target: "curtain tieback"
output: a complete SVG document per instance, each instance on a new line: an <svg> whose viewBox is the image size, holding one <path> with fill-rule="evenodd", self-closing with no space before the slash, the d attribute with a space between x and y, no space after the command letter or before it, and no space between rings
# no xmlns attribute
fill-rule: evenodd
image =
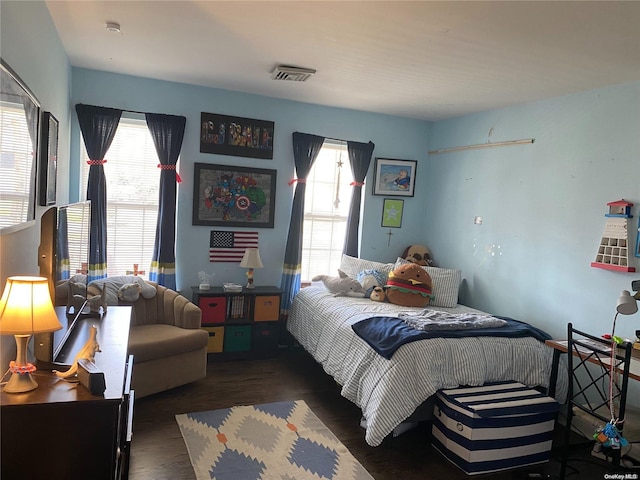
<svg viewBox="0 0 640 480"><path fill-rule="evenodd" d="M350 183L350 186L356 186L361 187L365 185L365 183L363 182L358 182L354 181Z"/></svg>
<svg viewBox="0 0 640 480"><path fill-rule="evenodd" d="M106 159L101 159L103 160L89 160L88 159L87 164L91 166L94 165L102 165L108 162L107 161Z"/></svg>
<svg viewBox="0 0 640 480"><path fill-rule="evenodd" d="M297 182L300 183L306 184L306 178L292 178L288 183L289 187L290 186Z"/></svg>
<svg viewBox="0 0 640 480"><path fill-rule="evenodd" d="M162 170L174 170L176 175L176 181L177 183L181 183L181 178L178 173L177 170L177 166L175 165L169 165L157 164L157 168L159 168Z"/></svg>

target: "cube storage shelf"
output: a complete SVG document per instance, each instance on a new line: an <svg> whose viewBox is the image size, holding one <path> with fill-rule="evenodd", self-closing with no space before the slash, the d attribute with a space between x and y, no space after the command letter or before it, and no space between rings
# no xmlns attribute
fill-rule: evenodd
<svg viewBox="0 0 640 480"><path fill-rule="evenodd" d="M262 286L251 289L244 288L239 292L227 292L221 287L213 287L207 290L202 290L198 287L192 287L193 301L202 309L202 328L209 333L208 353L210 359L219 360L273 356L277 351L281 329L279 319L282 290L273 286Z"/></svg>

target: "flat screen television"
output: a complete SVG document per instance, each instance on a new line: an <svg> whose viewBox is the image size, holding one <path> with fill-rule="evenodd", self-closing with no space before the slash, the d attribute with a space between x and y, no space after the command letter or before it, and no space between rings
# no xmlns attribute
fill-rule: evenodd
<svg viewBox="0 0 640 480"><path fill-rule="evenodd" d="M73 278L77 283L84 283L86 288L89 256L90 214L90 202L86 201L53 207L44 212L41 218L40 244L38 251L38 262L41 276L48 278L51 297L56 306L66 306L69 301L66 295L56 295L56 284L62 280ZM52 333L36 335L34 347L34 351L37 361L55 363L58 354L69 335L78 316L82 312L78 311L71 315L67 315L67 322L62 322L65 328Z"/></svg>

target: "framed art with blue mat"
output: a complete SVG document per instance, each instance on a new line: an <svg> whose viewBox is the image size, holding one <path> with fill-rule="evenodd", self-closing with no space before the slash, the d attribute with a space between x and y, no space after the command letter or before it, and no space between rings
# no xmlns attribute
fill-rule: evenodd
<svg viewBox="0 0 640 480"><path fill-rule="evenodd" d="M307 479L328 480L373 480L373 478L337 438L315 415L303 400L248 406L238 406L216 410L176 415L176 419L182 433L197 480L271 480L278 479L303 480Z"/></svg>

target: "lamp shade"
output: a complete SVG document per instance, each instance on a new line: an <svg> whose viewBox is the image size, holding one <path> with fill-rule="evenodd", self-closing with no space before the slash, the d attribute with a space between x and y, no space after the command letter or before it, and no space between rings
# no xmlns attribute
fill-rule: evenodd
<svg viewBox="0 0 640 480"><path fill-rule="evenodd" d="M263 268L263 264L259 254L259 250L256 248L246 248L243 258L240 263L240 267L245 268L253 268L251 269L259 268Z"/></svg>
<svg viewBox="0 0 640 480"><path fill-rule="evenodd" d="M0 335L26 335L56 331L62 328L52 303L49 290L48 279L41 277L14 276L8 278L0 302Z"/></svg>
<svg viewBox="0 0 640 480"><path fill-rule="evenodd" d="M638 307L635 298L631 296L629 291L623 290L618 298L616 310L619 314L628 315L634 314L638 311Z"/></svg>

